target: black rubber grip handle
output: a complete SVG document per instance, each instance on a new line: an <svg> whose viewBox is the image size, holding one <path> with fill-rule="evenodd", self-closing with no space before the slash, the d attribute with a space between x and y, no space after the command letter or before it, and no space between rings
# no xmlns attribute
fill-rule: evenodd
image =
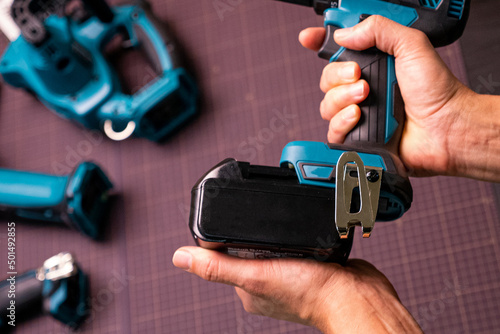
<svg viewBox="0 0 500 334"><path fill-rule="evenodd" d="M370 87L370 92L367 98L359 105L361 110L361 118L357 125L348 135L345 142L349 145L363 147L366 143L373 147L383 147L395 154L397 154L399 144L405 119L404 103L398 86L396 82L390 83L388 79L389 66L394 66L392 62L390 64L388 55L376 49L371 49L362 52L347 50L342 53L337 61L355 61L360 65L362 73L361 78L367 81Z"/></svg>
<svg viewBox="0 0 500 334"><path fill-rule="evenodd" d="M320 57L330 59L335 55L334 61L338 62L351 61L358 63L362 71L361 78L367 81L370 87L370 92L366 100L359 105L361 110L361 118L357 125L346 137L345 143L349 146L363 148L370 147L383 148L397 155L405 118L404 105L397 83L389 82L389 73L394 73L394 63L388 55L375 48L362 51L343 49L335 43L333 36L334 32L338 27L328 26L325 42L319 53Z"/></svg>

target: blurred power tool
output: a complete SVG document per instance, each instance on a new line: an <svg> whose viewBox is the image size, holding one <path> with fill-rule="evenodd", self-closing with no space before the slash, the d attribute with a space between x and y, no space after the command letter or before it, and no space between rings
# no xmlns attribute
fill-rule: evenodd
<svg viewBox="0 0 500 334"><path fill-rule="evenodd" d="M70 253L61 253L46 260L40 268L26 272L20 275L14 275L0 283L0 331L5 332L11 329L16 329L12 325L29 319L40 314L49 314L62 323L76 329L87 317L89 310L89 285L88 278L81 270Z"/></svg>
<svg viewBox="0 0 500 334"><path fill-rule="evenodd" d="M201 246L244 257L311 257L321 260L340 262L347 260L352 244L351 227L361 225L364 237L369 237L376 220L384 221L397 219L409 209L412 201L412 188L405 168L398 156L399 146L405 118L404 104L395 77L394 58L375 49L359 52L345 49L334 43L333 34L336 29L354 26L371 15L382 15L402 24L423 30L437 47L450 44L461 36L468 18L469 0L406 0L402 1L360 0L282 0L288 2L314 7L318 14L324 13L327 32L320 56L331 61L356 61L362 69L362 76L371 86L369 98L361 104L362 117L358 125L347 137L345 145L339 145L308 142L294 142L287 145L282 154L280 168L256 166L227 159L203 176L193 188L190 225L195 240Z"/></svg>
<svg viewBox="0 0 500 334"><path fill-rule="evenodd" d="M98 239L103 232L104 220L108 214L109 201L108 192L113 186L102 170L95 163L85 162L78 166L72 174L67 176L56 176L0 169L0 216L7 220L17 219L67 225L94 239Z"/></svg>
<svg viewBox="0 0 500 334"><path fill-rule="evenodd" d="M136 4L109 7L104 0L20 0L0 0L0 26L11 42L0 62L0 73L6 82L34 93L43 103L64 117L82 124L87 128L104 130L107 136L114 140L123 140L133 135L159 142L197 113L198 89L193 79L180 64L180 51L173 38L160 28L147 3L143 1ZM125 48L142 51L146 54L156 77L132 95L125 93L120 78L107 56L109 49L116 48L117 40ZM145 68L141 75L146 75Z"/></svg>

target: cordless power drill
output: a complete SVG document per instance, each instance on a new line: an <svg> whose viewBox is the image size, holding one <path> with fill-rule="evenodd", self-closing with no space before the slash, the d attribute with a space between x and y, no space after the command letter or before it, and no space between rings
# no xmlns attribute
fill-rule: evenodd
<svg viewBox="0 0 500 334"><path fill-rule="evenodd" d="M90 162L84 162L78 166L71 175L62 176L48 175L29 172L0 169L0 217L4 220L20 220L57 225L65 225L95 239L102 237L110 204L109 191L113 186L99 166Z"/></svg>
<svg viewBox="0 0 500 334"><path fill-rule="evenodd" d="M198 245L243 257L312 257L318 260L344 263L347 259L352 245L351 227L361 224L363 237L369 237L376 221L387 221L399 218L409 209L412 201L412 188L405 168L398 156L399 145L405 119L404 105L395 76L394 58L374 48L364 51L352 51L338 46L332 37L336 29L354 26L371 15L382 15L399 23L425 32L435 47L452 43L460 37L465 27L469 12L470 0L281 0L287 2L312 7L325 18L326 38L318 55L331 61L356 61L362 69L362 77L370 84L370 95L360 106L362 113L360 122L348 135L344 145L326 144L314 142L291 142L284 148L279 167L254 166L230 159L224 161L205 174L192 189L190 228Z"/></svg>
<svg viewBox="0 0 500 334"><path fill-rule="evenodd" d="M37 269L28 271L22 274L8 273L9 277L4 281L0 282L0 330L3 334L9 330L16 329L19 323L41 314L48 314L69 327L76 328L82 324L89 314L90 302L90 293L88 277L80 268L71 254L63 252L48 259Z"/></svg>
<svg viewBox="0 0 500 334"><path fill-rule="evenodd" d="M175 40L157 20L146 2L140 1L127 5L111 7L103 0L0 0L0 26L11 42L0 61L0 73L5 81L15 87L23 88L35 94L49 109L88 128L103 130L109 138L119 141L131 136L144 137L154 141L161 141L194 116L197 112L198 89L192 77L183 66L179 47ZM145 54L151 68L145 66L139 74L143 79L136 91L128 93L110 55L116 52L118 46L118 51L136 50Z"/></svg>

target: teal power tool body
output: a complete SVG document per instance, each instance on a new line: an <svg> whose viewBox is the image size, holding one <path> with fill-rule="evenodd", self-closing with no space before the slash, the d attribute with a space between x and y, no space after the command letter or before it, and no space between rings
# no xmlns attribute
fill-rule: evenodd
<svg viewBox="0 0 500 334"><path fill-rule="evenodd" d="M92 238L97 239L102 236L104 222L108 213L109 201L108 192L113 186L100 167L90 162L84 162L78 166L71 175L63 176L48 175L26 172L0 169L0 216L5 219L17 219L36 222L45 222L66 225Z"/></svg>
<svg viewBox="0 0 500 334"><path fill-rule="evenodd" d="M0 282L0 331L4 332L17 328L18 324L40 314L48 314L64 324L73 328L80 326L88 316L90 304L90 293L88 277L80 268L71 253L61 253L46 260L40 268L28 271L22 274L10 276L7 280ZM16 324L14 328L11 323Z"/></svg>
<svg viewBox="0 0 500 334"><path fill-rule="evenodd" d="M389 221L399 218L410 208L413 194L406 170L398 155L400 141L405 119L404 105L395 75L394 58L374 48L364 51L352 51L341 47L335 43L333 36L336 29L354 26L371 15L381 15L407 26L421 30L427 34L434 46L442 46L452 43L460 37L465 27L471 0L281 0L287 2L312 7L325 18L326 38L319 52L320 57L332 61L356 61L362 69L362 76L371 86L369 97L360 105L362 113L360 122L346 137L345 145L328 144L313 142L291 142L284 148L279 167L256 166L230 159L225 160L210 170L197 182L192 191L190 228L198 245L243 257L311 257L323 261L346 262L352 245L351 228L361 224L363 237L369 237L376 221Z"/></svg>
<svg viewBox="0 0 500 334"><path fill-rule="evenodd" d="M104 0L85 0L74 10L74 1L40 0L14 0L11 9L11 15L20 32L3 31L12 40L0 62L0 73L5 81L15 87L23 88L33 93L49 108L66 118L77 122L88 128L103 130L112 140L123 140L132 135L148 138L153 141L161 141L197 113L198 89L192 77L180 63L179 47L175 41L157 21L146 2L139 2L135 4L109 7ZM125 93L118 74L106 55L109 45L121 38L123 47L143 51L147 56L156 77L131 95ZM144 71L138 75L154 76ZM12 19L4 15L3 20Z"/></svg>

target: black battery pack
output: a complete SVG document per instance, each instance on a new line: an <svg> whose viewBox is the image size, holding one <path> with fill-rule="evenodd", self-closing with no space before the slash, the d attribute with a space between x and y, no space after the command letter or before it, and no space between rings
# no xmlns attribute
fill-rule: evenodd
<svg viewBox="0 0 500 334"><path fill-rule="evenodd" d="M190 229L197 244L204 248L213 249L241 257L252 258L290 257L309 258L321 261L344 263L348 258L352 245L354 232L349 233L348 239L341 239L335 225L335 189L299 184L295 170L283 167L273 167L252 165L246 162L239 162L232 159L226 159L213 168L202 177L192 189L190 220ZM378 214L382 217L392 214L394 209L390 204L390 199L380 197ZM353 195L351 211L359 210L359 196Z"/></svg>

